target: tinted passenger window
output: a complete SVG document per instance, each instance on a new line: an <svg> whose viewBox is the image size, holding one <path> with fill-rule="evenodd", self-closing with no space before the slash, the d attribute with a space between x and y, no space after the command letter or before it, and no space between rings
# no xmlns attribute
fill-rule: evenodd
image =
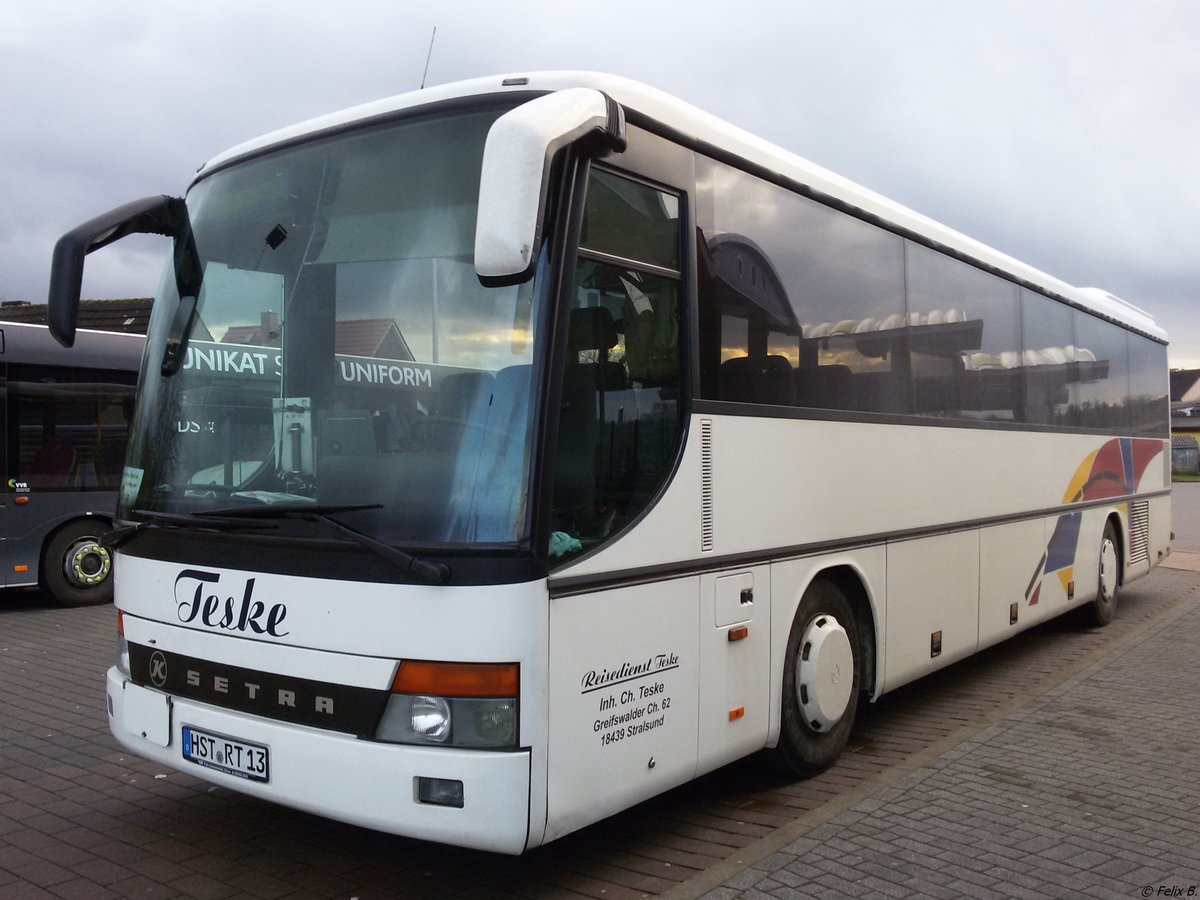
<svg viewBox="0 0 1200 900"><path fill-rule="evenodd" d="M1088 428L1127 430L1130 424L1128 405L1129 387L1129 370L1126 332L1086 313L1075 311L1075 357L1077 362L1078 378L1071 383L1071 403L1075 411L1075 424Z"/></svg>
<svg viewBox="0 0 1200 900"><path fill-rule="evenodd" d="M1130 408L1132 429L1136 432L1163 435L1169 432L1169 410L1167 376L1167 351L1165 346L1138 335L1128 334L1130 380Z"/></svg>
<svg viewBox="0 0 1200 900"><path fill-rule="evenodd" d="M1001 421L1019 421L1021 416L1020 331L1019 290L1014 284L924 247L908 242L906 274L910 329L913 411L921 415Z"/></svg>
<svg viewBox="0 0 1200 900"><path fill-rule="evenodd" d="M26 482L34 491L71 490L114 490L120 482L135 388L133 373L13 364L9 369L6 395L8 424L7 471L9 479Z"/></svg>
<svg viewBox="0 0 1200 900"><path fill-rule="evenodd" d="M1101 319L835 209L721 163L697 157L697 185L699 332L701 396L711 400L1088 429L1166 433L1165 347Z"/></svg>
<svg viewBox="0 0 1200 900"><path fill-rule="evenodd" d="M1078 425L1077 409L1070 401L1070 387L1079 377L1079 367L1075 366L1076 356L1073 311L1063 304L1026 290L1022 290L1022 312L1023 348L1018 365L1023 377L1025 392L1025 421L1034 424L1061 425Z"/></svg>
<svg viewBox="0 0 1200 900"><path fill-rule="evenodd" d="M903 293L903 241L897 236L787 190L715 162L701 159L698 163L700 237L698 262L701 314L702 394L710 399L895 413L907 411L907 335Z"/></svg>

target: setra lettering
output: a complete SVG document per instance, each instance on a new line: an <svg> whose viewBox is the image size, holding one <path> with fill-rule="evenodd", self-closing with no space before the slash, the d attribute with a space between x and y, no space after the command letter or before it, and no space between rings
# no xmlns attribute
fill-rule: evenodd
<svg viewBox="0 0 1200 900"><path fill-rule="evenodd" d="M248 681L231 681L229 675L213 674L211 678L197 669L186 669L185 680L188 687L198 689L200 694L208 692L259 703L270 703L273 698L276 706L293 709L310 708L312 712L331 716L335 714L335 698L319 695L311 695L311 705L309 694L285 688L263 691L261 684ZM193 697L198 692L192 692Z"/></svg>

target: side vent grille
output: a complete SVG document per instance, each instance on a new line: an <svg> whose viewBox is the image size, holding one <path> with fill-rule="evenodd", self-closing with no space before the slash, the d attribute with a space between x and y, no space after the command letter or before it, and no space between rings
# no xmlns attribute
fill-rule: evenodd
<svg viewBox="0 0 1200 900"><path fill-rule="evenodd" d="M711 552L714 548L713 466L712 431L712 420L702 419L700 423L701 458L701 552Z"/></svg>
<svg viewBox="0 0 1200 900"><path fill-rule="evenodd" d="M1130 523L1130 563L1149 562L1149 501L1138 501L1131 504Z"/></svg>

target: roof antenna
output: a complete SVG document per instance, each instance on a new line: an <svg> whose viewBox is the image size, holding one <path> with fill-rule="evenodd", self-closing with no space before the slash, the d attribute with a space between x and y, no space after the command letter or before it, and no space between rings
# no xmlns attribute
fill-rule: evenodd
<svg viewBox="0 0 1200 900"><path fill-rule="evenodd" d="M433 47L434 41L436 37L436 26L434 26L428 50L426 63L421 82L420 89L424 89Z"/></svg>

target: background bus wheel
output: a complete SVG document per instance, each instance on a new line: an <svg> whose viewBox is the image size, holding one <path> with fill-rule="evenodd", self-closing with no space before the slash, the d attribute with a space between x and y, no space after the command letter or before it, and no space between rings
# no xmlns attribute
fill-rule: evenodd
<svg viewBox="0 0 1200 900"><path fill-rule="evenodd" d="M1117 609L1121 578L1120 546L1116 528L1110 518L1106 523L1100 547L1098 570L1098 584L1097 595L1093 602L1084 608L1086 612L1084 619L1088 626L1101 627L1108 624L1114 619Z"/></svg>
<svg viewBox="0 0 1200 900"><path fill-rule="evenodd" d="M107 522L89 519L72 522L56 532L47 544L41 567L43 589L58 603L65 606L79 606L111 603L113 598L112 571L112 558L110 552L99 544L99 538L107 529Z"/></svg>
<svg viewBox="0 0 1200 900"><path fill-rule="evenodd" d="M858 627L850 605L840 588L831 582L819 581L810 585L799 606L789 635L783 678L780 739L773 752L777 765L787 773L805 776L820 772L834 762L846 744L854 723L860 690L861 667Z"/></svg>

